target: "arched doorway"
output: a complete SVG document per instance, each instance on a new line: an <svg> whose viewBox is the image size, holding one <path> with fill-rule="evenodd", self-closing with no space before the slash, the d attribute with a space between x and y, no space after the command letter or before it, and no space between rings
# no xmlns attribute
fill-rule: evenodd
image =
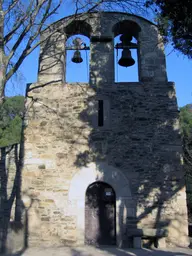
<svg viewBox="0 0 192 256"><path fill-rule="evenodd" d="M114 189L108 184L103 182L95 182L88 186L86 191L85 210L85 243L95 245L116 245L116 225L115 221L116 217L116 211L115 207L116 197Z"/></svg>

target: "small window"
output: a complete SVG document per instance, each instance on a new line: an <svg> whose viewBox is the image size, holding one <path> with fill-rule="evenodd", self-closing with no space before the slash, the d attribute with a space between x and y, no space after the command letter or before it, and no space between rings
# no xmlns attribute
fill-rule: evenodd
<svg viewBox="0 0 192 256"><path fill-rule="evenodd" d="M97 129L98 128L105 129L109 129L110 127L110 103L108 99L106 98L105 100L101 95L101 98L93 99L88 102L88 107L87 111L88 115L87 114L88 119L90 122L92 127Z"/></svg>
<svg viewBox="0 0 192 256"><path fill-rule="evenodd" d="M89 81L89 57L90 41L88 37L81 35L76 35L69 37L67 41L66 42L66 82L69 83L74 83L81 82L88 83Z"/></svg>
<svg viewBox="0 0 192 256"><path fill-rule="evenodd" d="M105 188L105 196L112 196L113 194L113 190L110 188Z"/></svg>
<svg viewBox="0 0 192 256"><path fill-rule="evenodd" d="M137 82L139 81L138 70L138 64L137 45L137 41L134 37L124 34L123 35L119 35L115 38L114 42L115 46L114 52L115 56L114 55L115 65L115 82ZM130 39L127 44L122 41L123 36L128 36Z"/></svg>
<svg viewBox="0 0 192 256"><path fill-rule="evenodd" d="M109 201L109 202L114 200L115 199L114 195L115 196L112 188L105 188L104 191L103 200L105 201Z"/></svg>
<svg viewBox="0 0 192 256"><path fill-rule="evenodd" d="M98 126L101 127L104 125L104 113L103 104L103 100L99 100L98 103Z"/></svg>

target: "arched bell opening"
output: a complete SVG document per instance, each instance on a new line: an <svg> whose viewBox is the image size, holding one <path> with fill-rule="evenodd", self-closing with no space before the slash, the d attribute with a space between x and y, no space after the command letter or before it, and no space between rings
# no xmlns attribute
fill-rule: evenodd
<svg viewBox="0 0 192 256"><path fill-rule="evenodd" d="M85 21L83 20L74 20L68 24L65 28L65 30L64 28L65 33L68 37L76 34L80 34L85 36L89 38L90 38L92 30L91 26Z"/></svg>
<svg viewBox="0 0 192 256"><path fill-rule="evenodd" d="M138 35L139 37L140 27L135 22L126 20L118 23L113 27L114 39L114 44L115 76L115 82L138 82L139 80L139 75L138 50L139 45L138 44Z"/></svg>
<svg viewBox="0 0 192 256"><path fill-rule="evenodd" d="M69 83L78 83L76 82L84 83L88 83L89 81L89 71L90 45L90 41L88 37L78 34L76 35L70 36L66 42L66 82Z"/></svg>
<svg viewBox="0 0 192 256"><path fill-rule="evenodd" d="M65 57L66 73L66 77L65 81L68 83L76 83L78 82L83 83L81 82L88 83L89 81L89 63L90 42L91 26L87 23L85 21L77 20L79 21L74 21L69 24L69 25L65 27L65 32L67 36L67 38L65 48L66 52Z"/></svg>
<svg viewBox="0 0 192 256"><path fill-rule="evenodd" d="M85 202L85 243L91 245L116 245L116 195L114 190L109 184L102 182L95 182L88 186L86 191Z"/></svg>

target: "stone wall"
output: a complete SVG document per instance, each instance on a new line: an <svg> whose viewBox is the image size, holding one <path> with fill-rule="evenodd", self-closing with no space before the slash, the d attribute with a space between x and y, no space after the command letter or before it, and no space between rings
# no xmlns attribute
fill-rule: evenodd
<svg viewBox="0 0 192 256"><path fill-rule="evenodd" d="M88 36L108 36L113 38L113 25L125 19L136 22L140 26L141 30L138 35L139 49L139 83L114 83L113 46L113 41L106 43L91 43L90 84L75 83L71 84L65 84L64 43L66 36L58 25L65 27L71 22L70 17L52 26L60 29L56 31L58 37L52 37L47 45L42 45L39 68L39 78L37 83L31 85L28 89L28 94L25 136L25 156L22 187L23 193L29 197L31 202L28 212L29 245L39 246L43 244L48 246L59 245L79 245L84 243L84 200L86 188L94 181L104 181L108 183L116 190L116 221L117 245L121 246L127 238L131 218L136 220L136 227L165 228L169 230L169 235L166 241L168 246L188 246L186 196L185 192L184 175L182 167L182 151L179 130L177 105L174 84L167 81L163 49L157 29L153 24L136 16L114 13L108 14L92 14L85 20L91 27L91 31L87 30ZM104 100L104 127L98 127L98 100Z"/></svg>
<svg viewBox="0 0 192 256"><path fill-rule="evenodd" d="M126 176L130 183L130 188L135 206L127 206L135 210L134 215L138 217L138 226L163 227L169 225L174 231L174 235L178 235L181 243L181 229L183 229L183 240L187 233L187 217L184 184L184 175L181 164L182 156L180 137L178 133L178 114L173 83L161 84L161 89L156 85L152 85L148 83L137 83L133 84L114 84L111 89L102 90L102 94L110 103L110 128L100 127L95 127L94 119L96 112L90 110L89 105L101 94L87 85L52 85L39 89L35 89L30 95L34 96L34 101L29 100L28 122L25 134L25 169L23 173L23 188L34 201L33 212L29 213L32 219L30 229L33 235L34 245L43 241L53 243L53 236L58 244L62 241L67 243L76 242L76 207L73 203L68 201L68 192L72 177L79 169L93 162L101 161L120 170Z"/></svg>

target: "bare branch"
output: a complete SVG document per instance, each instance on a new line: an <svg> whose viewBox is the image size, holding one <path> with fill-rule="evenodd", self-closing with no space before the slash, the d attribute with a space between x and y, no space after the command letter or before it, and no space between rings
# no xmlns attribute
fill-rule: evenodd
<svg viewBox="0 0 192 256"><path fill-rule="evenodd" d="M38 27L35 33L29 38L24 50L22 52L18 60L17 61L8 72L6 75L6 80L8 81L11 77L18 69L22 63L26 56L27 56L43 42L49 38L47 36L47 38L43 40L39 40L36 44L32 46L33 43L37 38L39 36L43 26L48 18L55 13L60 6L62 2L61 0L58 5L50 12L49 11L51 6L52 0L48 0L48 4L47 5L44 13L41 19ZM8 64L15 53L20 44L22 43L23 39L25 36L29 31L30 30L34 20L42 6L42 3L40 4L36 10L36 12L28 25L23 31L13 47L7 59L7 64Z"/></svg>
<svg viewBox="0 0 192 256"><path fill-rule="evenodd" d="M5 12L4 10L4 13L5 15L11 11L16 5L19 1L20 0L16 0L12 1L12 2L9 6Z"/></svg>
<svg viewBox="0 0 192 256"><path fill-rule="evenodd" d="M51 16L54 15L61 5L63 1L61 0L57 0L57 4L55 4L55 0L40 0L42 1L31 0L26 3L22 1L16 0L11 0L9 4L5 11L6 16L5 19L10 21L8 26L6 26L7 34L4 36L3 47L5 51L4 56L4 64L5 68L4 73L4 80L2 84L1 92L6 83L10 79L19 68L26 57L31 53L42 43L48 38L41 40L40 38L40 34L45 27L47 21L49 21ZM85 0L74 0L75 7L75 11L74 18L75 19L77 14L79 15L80 12L85 12L89 13L98 10L96 11L115 10L113 9L123 10L131 12L133 10L137 9L144 10L143 5L144 0Z"/></svg>

